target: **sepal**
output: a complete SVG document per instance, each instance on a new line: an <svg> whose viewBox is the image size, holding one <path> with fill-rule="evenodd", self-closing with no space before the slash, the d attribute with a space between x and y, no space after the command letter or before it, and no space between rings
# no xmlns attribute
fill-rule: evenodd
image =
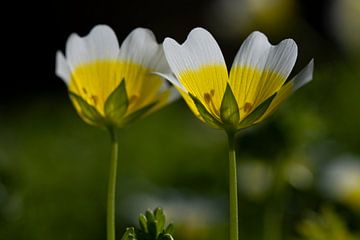
<svg viewBox="0 0 360 240"><path fill-rule="evenodd" d="M153 102L139 109L125 117L125 118L122 122L123 125L130 123L146 115L158 102Z"/></svg>
<svg viewBox="0 0 360 240"><path fill-rule="evenodd" d="M84 121L92 125L100 127L103 127L105 124L104 118L102 116L96 109L96 108L87 103L83 98L72 92L69 92L69 96L75 106L76 110L77 109L80 116Z"/></svg>
<svg viewBox="0 0 360 240"><path fill-rule="evenodd" d="M119 85L110 95L107 99L104 106L104 111L106 118L106 120L111 124L109 125L121 126L123 122L124 115L126 114L128 107L129 103L128 96L126 90L126 86L125 79L123 79Z"/></svg>
<svg viewBox="0 0 360 240"><path fill-rule="evenodd" d="M258 106L256 107L254 111L253 111L246 117L240 122L240 128L244 128L248 127L253 124L259 119L261 118L268 108L273 100L277 93L274 94L268 98Z"/></svg>
<svg viewBox="0 0 360 240"><path fill-rule="evenodd" d="M222 123L216 119L213 115L210 114L200 100L191 94L189 94L198 110L203 120L210 126L214 128L222 128Z"/></svg>
<svg viewBox="0 0 360 240"><path fill-rule="evenodd" d="M240 118L240 114L238 104L229 84L227 84L226 89L224 95L222 99L220 110L220 117L226 128L236 129L237 125L239 124Z"/></svg>

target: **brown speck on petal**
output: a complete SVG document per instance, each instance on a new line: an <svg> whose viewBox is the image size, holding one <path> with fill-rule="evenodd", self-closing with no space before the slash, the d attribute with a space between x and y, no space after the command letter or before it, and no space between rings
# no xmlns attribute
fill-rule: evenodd
<svg viewBox="0 0 360 240"><path fill-rule="evenodd" d="M247 102L246 102L243 108L245 112L250 112L252 108L253 107L251 103Z"/></svg>
<svg viewBox="0 0 360 240"><path fill-rule="evenodd" d="M98 101L98 97L96 95L92 95L91 97L92 101L93 99L94 105L97 105Z"/></svg>
<svg viewBox="0 0 360 240"><path fill-rule="evenodd" d="M211 95L209 93L205 93L204 96L205 101L206 103L210 103L211 101Z"/></svg>
<svg viewBox="0 0 360 240"><path fill-rule="evenodd" d="M135 102L138 98L138 96L136 95L132 95L129 99L129 105Z"/></svg>

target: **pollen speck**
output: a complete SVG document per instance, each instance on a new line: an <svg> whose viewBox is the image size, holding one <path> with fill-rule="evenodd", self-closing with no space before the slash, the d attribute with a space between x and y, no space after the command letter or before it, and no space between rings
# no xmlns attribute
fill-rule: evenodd
<svg viewBox="0 0 360 240"><path fill-rule="evenodd" d="M209 93L205 93L204 96L205 101L206 103L210 103L211 101L211 95Z"/></svg>
<svg viewBox="0 0 360 240"><path fill-rule="evenodd" d="M96 95L92 95L91 97L92 101L93 99L94 105L97 105L98 101L98 97Z"/></svg>
<svg viewBox="0 0 360 240"><path fill-rule="evenodd" d="M138 96L136 95L132 95L129 99L129 105L135 102L138 98Z"/></svg>

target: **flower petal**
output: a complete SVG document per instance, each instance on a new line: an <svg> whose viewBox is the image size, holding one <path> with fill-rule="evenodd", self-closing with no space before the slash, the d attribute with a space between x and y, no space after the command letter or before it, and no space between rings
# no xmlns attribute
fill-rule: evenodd
<svg viewBox="0 0 360 240"><path fill-rule="evenodd" d="M143 28L136 28L128 35L124 41L121 46L119 55L117 59L124 61L130 61L137 64L141 65L144 67L154 70L161 70L166 69L167 65L161 45L157 43L156 39L154 35L151 30Z"/></svg>
<svg viewBox="0 0 360 240"><path fill-rule="evenodd" d="M130 98L136 99L130 107L130 111L134 111L147 105L156 99L161 87L163 83L163 79L156 75L150 73L154 71L171 72L165 58L162 46L158 44L154 35L151 30L143 28L136 28L128 35L122 44L119 53L118 60L124 63L125 65L122 72L122 76L127 82L127 90Z"/></svg>
<svg viewBox="0 0 360 240"><path fill-rule="evenodd" d="M285 101L291 94L304 85L312 80L313 74L314 62L313 58L308 64L306 67L305 67L295 76L280 89L267 110L263 116L256 122L259 122L265 119L269 116L276 110L277 110L281 103Z"/></svg>
<svg viewBox="0 0 360 240"><path fill-rule="evenodd" d="M71 71L67 62L64 56L61 51L57 51L56 56L56 63L55 72L58 77L60 77L68 86L71 79Z"/></svg>
<svg viewBox="0 0 360 240"><path fill-rule="evenodd" d="M244 117L253 109L260 104L266 99L278 91L286 80L294 65L297 57L297 44L291 39L284 40L275 46L271 45L265 35L259 32L253 32L243 43L235 58L230 74L230 83L233 89L234 93L243 112L242 116Z"/></svg>
<svg viewBox="0 0 360 240"><path fill-rule="evenodd" d="M166 58L169 64L171 69L183 87L190 93L203 102L205 106L213 105L213 112L219 109L221 104L221 100L226 88L226 83L228 78L227 71L224 59L218 44L210 33L204 29L200 28L195 28L189 34L185 42L181 45L171 38L166 38L163 44ZM210 96L210 98L205 96Z"/></svg>
<svg viewBox="0 0 360 240"><path fill-rule="evenodd" d="M173 73L157 72L155 72L151 73L159 76L167 80L174 85L174 86L179 88L186 92L188 91L184 88L184 87L179 81Z"/></svg>
<svg viewBox="0 0 360 240"><path fill-rule="evenodd" d="M292 78L290 82L292 82L294 87L294 90L292 91L295 91L304 85L309 82L313 79L314 60L315 59L311 59L311 60L306 67L303 68L296 76Z"/></svg>
<svg viewBox="0 0 360 240"><path fill-rule="evenodd" d="M109 26L105 25L96 25L90 32L87 36L81 37L76 34L72 34L69 38L66 45L66 57L72 70L74 70L78 65L94 61L101 60L115 60L118 54L119 50L119 46L117 38L113 30Z"/></svg>

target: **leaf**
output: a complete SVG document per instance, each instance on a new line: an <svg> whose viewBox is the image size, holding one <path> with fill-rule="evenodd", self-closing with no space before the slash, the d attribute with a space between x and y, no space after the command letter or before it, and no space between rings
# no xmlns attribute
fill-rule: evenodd
<svg viewBox="0 0 360 240"><path fill-rule="evenodd" d="M97 126L101 126L100 127L104 125L104 120L102 116L96 109L96 108L87 103L83 98L72 92L69 92L70 99L80 108L80 112L79 113L83 120L90 124Z"/></svg>
<svg viewBox="0 0 360 240"><path fill-rule="evenodd" d="M154 212L154 215L157 222L157 232L160 233L163 229L165 225L165 216L161 208L156 208Z"/></svg>
<svg viewBox="0 0 360 240"><path fill-rule="evenodd" d="M172 234L174 231L174 225L173 224L169 224L165 230L165 233Z"/></svg>
<svg viewBox="0 0 360 240"><path fill-rule="evenodd" d="M173 230L173 224L168 225L165 230L165 214L161 208L158 208L153 211L148 210L143 214L139 214L139 220L140 228L131 228L130 232L129 227L121 240L174 240L171 234Z"/></svg>
<svg viewBox="0 0 360 240"><path fill-rule="evenodd" d="M169 234L161 234L158 239L159 240L174 240L174 238Z"/></svg>
<svg viewBox="0 0 360 240"><path fill-rule="evenodd" d="M206 123L210 126L216 128L222 128L222 124L208 112L204 105L201 102L201 101L191 94L189 94L198 110L201 116Z"/></svg>
<svg viewBox="0 0 360 240"><path fill-rule="evenodd" d="M139 222L141 230L145 232L148 232L147 224L147 220L144 214L140 214L139 218Z"/></svg>
<svg viewBox="0 0 360 240"><path fill-rule="evenodd" d="M104 111L107 119L108 119L113 123L118 124L116 125L121 125L124 116L128 108L129 103L127 94L126 89L125 79L123 79L119 85L110 95L107 99L104 106Z"/></svg>
<svg viewBox="0 0 360 240"><path fill-rule="evenodd" d="M235 127L239 124L240 116L238 104L229 84L228 83L221 103L220 112L221 119L225 125L230 125L230 127Z"/></svg>
<svg viewBox="0 0 360 240"><path fill-rule="evenodd" d="M137 239L135 237L135 231L133 227L129 227L131 228L127 228L126 231L121 239L122 240L133 240Z"/></svg>
<svg viewBox="0 0 360 240"><path fill-rule="evenodd" d="M150 236L152 239L156 239L157 235L158 237L157 226L157 221L155 220L153 221L148 221L148 232Z"/></svg>
<svg viewBox="0 0 360 240"><path fill-rule="evenodd" d="M263 102L253 111L244 119L240 122L240 127L242 128L250 126L252 124L262 116L266 111L277 93L275 93Z"/></svg>

